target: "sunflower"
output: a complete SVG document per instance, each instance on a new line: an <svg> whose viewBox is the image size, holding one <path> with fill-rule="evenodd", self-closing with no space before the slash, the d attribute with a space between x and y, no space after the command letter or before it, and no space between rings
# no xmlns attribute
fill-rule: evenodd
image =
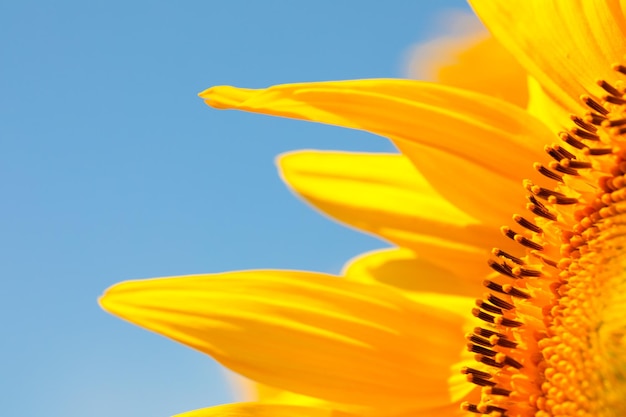
<svg viewBox="0 0 626 417"><path fill-rule="evenodd" d="M445 416L464 415L519 416L626 416L626 279L624 275L624 235L626 231L626 106L623 55L626 51L626 17L619 3L609 1L473 0L472 5L493 36L518 61L524 77L511 77L511 84L462 82L458 69L468 69L467 77L498 70L493 51L499 47L488 39L467 56L489 58L480 69L460 64L445 83L387 79L279 85L258 91L224 86L211 88L199 94L208 105L333 124L368 131L389 138L402 154L380 155L306 151L286 154L278 160L284 180L302 197L332 217L395 243L399 247L366 254L348 264L342 277L300 271L254 271L125 282L108 289L100 302L107 311L208 354L232 370L259 383L260 401L197 410L185 416Z"/></svg>

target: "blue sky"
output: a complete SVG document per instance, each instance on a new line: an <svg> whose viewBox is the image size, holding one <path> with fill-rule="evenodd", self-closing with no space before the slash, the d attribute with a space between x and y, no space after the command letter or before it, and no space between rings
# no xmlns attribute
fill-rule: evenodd
<svg viewBox="0 0 626 417"><path fill-rule="evenodd" d="M301 148L392 151L386 140L366 133L251 114L213 110L204 105L196 93L212 85L227 84L256 88L286 82L406 76L406 57L412 46L442 33L440 16L453 9L469 10L463 2L399 0L386 3L372 0L260 1L31 1L0 2L0 184L3 200L0 209L2 302L0 306L3 341L0 345L0 414L9 416L118 417L164 416L235 400L219 366L208 357L105 314L95 301L104 288L125 279L257 268L282 268L337 272L347 259L386 244L331 222L294 197L279 180L273 161L277 154Z"/></svg>

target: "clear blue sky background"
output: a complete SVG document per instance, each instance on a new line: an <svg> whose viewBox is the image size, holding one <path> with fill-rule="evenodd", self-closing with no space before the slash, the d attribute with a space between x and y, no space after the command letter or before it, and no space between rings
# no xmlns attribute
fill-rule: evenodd
<svg viewBox="0 0 626 417"><path fill-rule="evenodd" d="M406 55L413 44L434 37L442 10L467 7L460 1L373 0L259 1L21 1L0 2L0 206L1 272L0 415L15 417L158 417L235 400L219 367L210 358L105 314L95 301L104 288L125 279L257 268L287 268L337 272L349 257L386 245L327 220L294 197L278 179L273 160L278 153L301 148L390 151L387 141L366 133L270 117L209 109L195 94L216 83L258 88L284 82L403 76Z"/></svg>

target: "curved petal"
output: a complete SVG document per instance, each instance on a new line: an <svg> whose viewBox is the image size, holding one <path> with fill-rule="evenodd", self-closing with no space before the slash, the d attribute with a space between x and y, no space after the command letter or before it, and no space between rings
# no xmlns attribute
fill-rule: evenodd
<svg viewBox="0 0 626 417"><path fill-rule="evenodd" d="M456 377L459 370L452 365L464 359L464 332L473 326L467 313L470 306L442 296L429 298L423 302L412 302L390 288L360 284L322 274L290 271L248 271L219 274L123 282L108 289L100 301L104 309L120 317L206 353L236 372L261 383L325 400L370 407L384 407L391 412L412 409L426 410L451 405L461 389L464 396L473 390L470 384L457 384Z"/></svg>
<svg viewBox="0 0 626 417"><path fill-rule="evenodd" d="M455 13L443 21L449 24L451 34L445 35L415 46L411 53L410 74L416 78L437 81L443 84L481 93L500 99L525 108L528 100L527 81L527 73L506 49L490 36L483 26L475 23L477 19L474 15L467 15Z"/></svg>
<svg viewBox="0 0 626 417"><path fill-rule="evenodd" d="M323 401L313 397L310 397L279 389L265 385L251 382L254 392L254 396L257 401L269 403L295 404L299 405L318 406L325 401Z"/></svg>
<svg viewBox="0 0 626 417"><path fill-rule="evenodd" d="M498 174L507 177L511 170L518 171L527 167L525 161L520 166L520 160L533 161L542 152L536 148L544 144L546 136L551 137L544 127L523 110L497 99L477 93L436 84L410 80L390 79L381 79L280 85L261 90L240 89L226 86L214 87L204 91L200 95L208 105L218 108L229 108L322 122L369 131L396 140L418 143L477 162Z"/></svg>
<svg viewBox="0 0 626 417"><path fill-rule="evenodd" d="M433 262L429 259L421 257L414 252L404 248L393 248L369 252L359 256L347 263L342 274L349 280L357 282L389 285L398 289L412 293L420 292L425 293L436 293L461 296L476 297L483 292L484 288L481 283L484 272L482 267L485 263L485 257L481 256L479 260L481 268L476 270L471 269L472 265L460 265L456 262L449 262L449 258L442 258L439 264Z"/></svg>
<svg viewBox="0 0 626 417"><path fill-rule="evenodd" d="M478 219L490 200L484 196L502 196L504 201L516 201L521 173L529 171L532 163L545 158L542 147L554 137L544 125L520 108L489 96L445 86L416 81L384 79L280 85L261 90L239 89L225 86L211 88L200 94L208 105L218 108L229 108L322 122L369 131L392 139L437 189L454 204ZM464 175L473 172L482 174L479 190L476 184L469 181ZM422 167L437 156L437 169ZM464 161L464 165L456 164L457 160Z"/></svg>
<svg viewBox="0 0 626 417"><path fill-rule="evenodd" d="M321 408L282 404L276 404L254 403L241 403L229 404L207 408L192 411L179 414L173 417L297 417L349 417L348 413Z"/></svg>
<svg viewBox="0 0 626 417"><path fill-rule="evenodd" d="M485 25L502 44L506 48L511 52L533 77L556 99L558 103L571 112L577 113L580 108L578 97L582 94L601 95L603 91L594 83L600 78L613 82L619 78L611 69L612 64L622 62L626 45L626 24L624 20L624 13L618 1L557 0L553 1L535 0L469 0L472 6Z"/></svg>
<svg viewBox="0 0 626 417"><path fill-rule="evenodd" d="M325 401L318 398L306 396L255 382L246 378L239 376L239 385L244 386L247 394L244 398L245 401L255 401L260 403L273 404L284 404L326 409L340 410L352 413L363 417L362 408L348 405ZM370 409L373 411L372 417L381 415L386 416L387 412L381 412L377 413L374 409Z"/></svg>
<svg viewBox="0 0 626 417"><path fill-rule="evenodd" d="M458 63L441 67L438 72L437 81L449 85L478 92L501 99L521 107L526 107L528 96L526 78L527 74L512 56L493 37L487 37L476 43L471 47L457 53Z"/></svg>
<svg viewBox="0 0 626 417"><path fill-rule="evenodd" d="M486 260L494 243L501 242L505 250L515 247L513 242L503 239L498 229L510 216L523 196L523 187L512 186L520 195L519 199L499 199L487 195L493 204L484 204L481 208L480 222L465 214L442 198L402 155L386 154L369 154L311 151L301 151L283 155L277 159L283 179L304 199L328 215L355 228L380 236L400 246L412 249L425 259L444 266L454 259L457 267L482 276L488 272Z"/></svg>
<svg viewBox="0 0 626 417"><path fill-rule="evenodd" d="M461 157L437 149L414 143L404 142L397 144L398 149L405 155L409 156L432 187L438 191L444 198L475 218L483 220L489 218L489 224L509 224L513 213L521 209L527 193L522 186L522 179L526 178L535 183L543 184L546 179L532 169L532 163L528 162L526 169L517 172L511 169L510 176L517 175L516 179L495 176L489 169L479 164ZM544 155L536 160L543 161L548 158ZM494 243L498 240L488 239ZM501 148L506 149L506 145Z"/></svg>
<svg viewBox="0 0 626 417"><path fill-rule="evenodd" d="M441 223L447 223L458 226L483 223L489 224L489 213L485 213L485 219L474 219L447 201L430 186L428 182L415 168L405 156L398 154L304 150L285 153L276 158L282 179L299 194L306 198L324 199L345 207L348 211L357 210L361 207L370 207L381 214L381 218L386 215L402 217L420 217ZM406 224L405 230L415 229L414 224ZM442 238L448 234L439 234Z"/></svg>
<svg viewBox="0 0 626 417"><path fill-rule="evenodd" d="M412 410L399 414L395 413L391 414L387 411L383 409L375 410L366 410L363 412L354 413L320 406L301 406L288 403L277 403L273 404L263 403L235 403L196 410L177 415L173 417L415 417L417 411ZM433 410L428 417L459 417L467 415L457 406L453 405L450 405Z"/></svg>
<svg viewBox="0 0 626 417"><path fill-rule="evenodd" d="M540 120L556 134L560 132L571 128L570 112L549 95L543 88L538 81L531 77L528 78L529 99L527 108L528 112Z"/></svg>

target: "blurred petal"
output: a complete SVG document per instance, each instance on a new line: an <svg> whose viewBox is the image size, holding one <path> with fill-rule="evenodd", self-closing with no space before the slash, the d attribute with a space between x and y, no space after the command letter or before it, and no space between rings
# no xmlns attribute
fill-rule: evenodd
<svg viewBox="0 0 626 417"><path fill-rule="evenodd" d="M477 42L471 47L456 52L458 61L456 64L441 66L438 72L437 81L449 85L486 94L525 108L528 100L527 81L527 74L507 50L502 47L493 37L486 37Z"/></svg>
<svg viewBox="0 0 626 417"><path fill-rule="evenodd" d="M409 75L413 78L422 80L435 81L439 69L444 66L448 66L458 63L458 54L462 53L488 37L489 33L474 13L455 9L441 12L438 17L437 31L432 38L416 43L409 52Z"/></svg>
<svg viewBox="0 0 626 417"><path fill-rule="evenodd" d="M355 413L319 406L301 406L288 403L277 404L259 403L236 403L201 409L177 415L173 417L415 417L417 411L410 410L409 412L386 414L384 409L370 410L365 410L359 413ZM465 415L458 406L448 406L436 409L427 415L430 417L455 417Z"/></svg>
<svg viewBox="0 0 626 417"><path fill-rule="evenodd" d="M603 1L567 0L546 1L542 0L470 0L472 6L485 25L502 45L511 52L526 69L547 91L562 106L575 113L580 107L578 97L582 94L603 94L595 82L599 78L612 82L619 79L611 69L611 64L622 62L626 45L624 13L618 1L611 0Z"/></svg>
<svg viewBox="0 0 626 417"><path fill-rule="evenodd" d="M527 171L533 162L544 157L543 146L553 138L548 129L522 109L492 97L444 86L416 81L384 79L280 85L261 90L239 89L225 86L211 88L200 94L207 104L219 108L229 108L322 122L369 131L392 139L435 187L441 193L453 203L476 218L481 218L486 206L495 205L494 211L505 201L520 201L519 173ZM498 217L507 217L509 212L501 209ZM479 175L480 182L471 182Z"/></svg>
<svg viewBox="0 0 626 417"><path fill-rule="evenodd" d="M455 262L440 262L444 265L439 265L428 260L405 248L394 248L374 251L361 255L352 260L345 266L343 274L348 280L365 283L372 283L388 285L409 292L440 293L442 294L475 297L485 290L478 278L483 272L482 267L485 263L485 257L481 256L480 262L481 268L474 271L466 265L459 265Z"/></svg>
<svg viewBox="0 0 626 417"><path fill-rule="evenodd" d="M481 275L488 273L486 260L493 244L501 240L504 249L514 247L514 243L502 238L498 229L503 222L501 210L508 210L503 220L508 220L517 206L489 197L499 204L483 205L480 220L482 224L465 214L441 197L402 155L384 154L366 154L311 151L284 154L278 161L283 179L300 195L320 210L338 220L359 229L372 233L400 246L410 248L426 259L446 266L453 257L457 266ZM515 190L524 191L516 185Z"/></svg>
<svg viewBox="0 0 626 417"><path fill-rule="evenodd" d="M295 405L270 404L256 403L237 403L235 404L229 404L207 408L192 411L177 415L174 417L337 417L348 416L348 414L336 411L320 408L299 406Z"/></svg>
<svg viewBox="0 0 626 417"><path fill-rule="evenodd" d="M256 398L259 401L270 403L278 403L299 405L318 406L324 402L314 397L310 397L279 389L265 385L251 382L254 385Z"/></svg>
<svg viewBox="0 0 626 417"><path fill-rule="evenodd" d="M524 200L526 192L521 186L522 180L495 176L493 172L476 161L471 160L430 147L410 142L397 143L399 151L410 157L431 186L447 200L473 217L486 221L490 224L506 224L510 222L512 212L517 212L520 208L519 202ZM541 183L544 179L532 169L532 164L530 160L525 171L519 171L529 173L526 177L536 183ZM537 160L546 160L545 155ZM457 237L450 235L453 240Z"/></svg>
<svg viewBox="0 0 626 417"><path fill-rule="evenodd" d="M468 91L426 82L394 79L381 79L277 85L263 90L241 89L225 86L211 88L199 94L208 105L218 108L230 108L314 121L361 129L393 139L418 143L472 160L477 159L496 174L512 176L508 167L515 171L520 159L533 160L540 153L535 146L544 143L545 130L523 110L494 98ZM511 152L500 150L505 147Z"/></svg>
<svg viewBox="0 0 626 417"><path fill-rule="evenodd" d="M478 92L507 101L522 107L526 107L528 98L526 72L506 49L492 38L474 14L455 11L444 14L442 21L444 35L416 45L411 53L410 73L412 77L432 81L437 81L443 84Z"/></svg>
<svg viewBox="0 0 626 417"><path fill-rule="evenodd" d="M527 110L531 114L544 123L553 133L557 134L562 131L568 130L571 126L570 112L546 93L538 81L530 76L528 81L529 91L529 100Z"/></svg>
<svg viewBox="0 0 626 417"><path fill-rule="evenodd" d="M406 157L400 154L362 153L305 150L286 153L278 157L277 162L283 180L299 194L306 198L321 199L343 206L348 210L357 210L363 207L370 207L382 216L387 215L401 217L420 217L442 223L460 226L489 221L489 213L485 213L485 219L474 219L441 197L419 173ZM413 224L407 224L404 230L417 229Z"/></svg>
<svg viewBox="0 0 626 417"><path fill-rule="evenodd" d="M466 383L456 383L458 369L452 365L464 360L464 333L473 326L467 316L471 303L444 296L430 297L422 302L412 302L390 288L360 284L322 274L290 271L248 271L242 272L123 282L110 288L101 299L102 307L113 314L178 341L208 354L232 370L261 383L325 400L371 407L385 407L388 411L414 409L426 410L450 405L460 389L465 396L473 389Z"/></svg>

